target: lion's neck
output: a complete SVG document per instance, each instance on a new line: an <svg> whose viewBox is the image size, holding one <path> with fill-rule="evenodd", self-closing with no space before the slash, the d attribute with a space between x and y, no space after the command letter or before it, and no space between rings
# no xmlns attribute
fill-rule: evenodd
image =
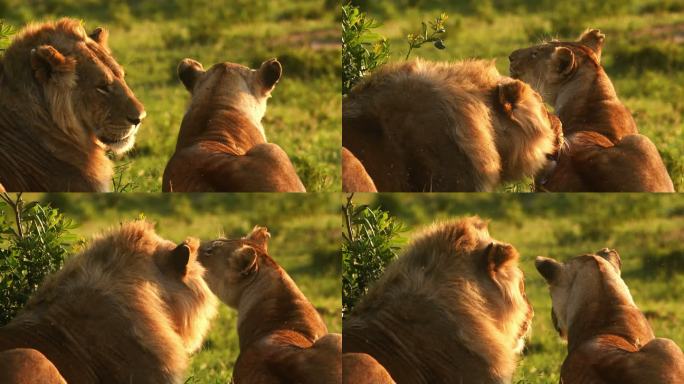
<svg viewBox="0 0 684 384"><path fill-rule="evenodd" d="M2 175L8 189L14 190L37 191L108 191L111 178L112 165L105 155L105 151L96 144L93 136L77 142L65 133L51 119L49 113L41 109L33 110L31 114L35 119L30 121L13 110L0 107L0 117L3 128L0 132L0 146L6 148L1 159L6 166L3 172L14 172L14 175ZM16 122L22 122L27 125L19 126ZM30 101L25 101L24 105L31 105Z"/></svg>
<svg viewBox="0 0 684 384"><path fill-rule="evenodd" d="M636 125L630 113L619 100L612 83L600 66L590 80L580 80L582 72L577 72L572 79L560 88L554 104L555 110L563 125L563 131L566 136L579 131L591 131L599 133L607 137L613 142L617 142L625 135L637 133Z"/></svg>
<svg viewBox="0 0 684 384"><path fill-rule="evenodd" d="M587 295L587 291L575 293L586 299L576 306L575 313L570 314L568 329L568 350L571 351L580 345L598 336L605 335L614 335L624 339L633 345L642 345L654 338L652 330L647 320L632 300L631 296L622 282L617 278L621 284L617 284L617 280L602 280L601 285L591 295Z"/></svg>
<svg viewBox="0 0 684 384"><path fill-rule="evenodd" d="M312 342L327 333L327 329L313 305L309 302L289 276L282 268L275 266L262 266L256 279L244 291L238 306L238 332L241 351L256 341L279 330L286 330L298 332Z"/></svg>
<svg viewBox="0 0 684 384"><path fill-rule="evenodd" d="M246 113L235 108L213 105L193 106L186 114L182 123L175 151L202 142L213 142L219 144L223 152L238 155L242 155L254 146L266 142L261 123L256 124Z"/></svg>

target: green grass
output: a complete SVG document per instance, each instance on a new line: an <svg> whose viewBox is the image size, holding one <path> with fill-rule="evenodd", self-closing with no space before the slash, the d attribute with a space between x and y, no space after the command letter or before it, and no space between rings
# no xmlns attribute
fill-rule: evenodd
<svg viewBox="0 0 684 384"><path fill-rule="evenodd" d="M126 69L127 83L145 106L148 116L144 121L133 150L115 161L122 172L116 179L124 191L152 192L160 191L163 171L174 150L178 131L190 96L176 77L176 66L181 59L188 57L198 60L207 68L217 62L230 61L256 68L267 59L277 57L283 65L283 76L273 93L263 122L268 140L281 146L290 157L308 191L336 191L340 186L339 149L341 144L340 45L340 31L330 6L323 0L309 0L292 3L284 0L272 1L240 1L196 2L181 0L160 3L152 0L136 1L115 1L103 6L97 1L46 1L34 6L18 0L0 0L0 13L7 23L19 29L30 21L52 20L58 17L67 16L84 20L87 31L102 25L110 30L110 47L119 63Z"/></svg>
<svg viewBox="0 0 684 384"><path fill-rule="evenodd" d="M542 0L494 0L453 2L434 0L400 0L393 2L358 1L370 16L385 24L377 31L388 38L392 54L392 61L404 60L408 47L406 34L420 30L420 22L432 20L444 10L449 14L445 38L446 49L438 50L428 45L412 52L411 58L421 57L429 60L450 61L472 58L496 59L496 65L501 74L508 74L508 56L513 50L535 44L551 37L575 40L584 29L589 27L601 29L606 34L602 62L622 102L632 111L640 131L654 142L661 154L677 191L684 191L684 105L681 101L684 97L684 6L679 2L649 2L608 0L604 1L553 2ZM531 191L531 179L503 186L499 190L517 192Z"/></svg>
<svg viewBox="0 0 684 384"><path fill-rule="evenodd" d="M618 249L623 262L623 277L640 309L646 313L657 336L673 339L679 346L684 346L684 221L684 197L675 195L611 194L565 194L540 196L489 194L442 194L436 195L382 194L378 196L366 194L355 196L356 203L380 204L405 223L410 231L404 235L410 237L413 231L436 220L476 214L491 220L489 230L493 238L513 244L521 254L521 267L525 273L526 291L535 312L531 334L526 351L516 372L514 383L539 384L558 384L560 367L566 355L566 347L555 331L550 318L551 302L546 284L534 267L534 257L541 255L563 260L606 247Z"/></svg>
<svg viewBox="0 0 684 384"><path fill-rule="evenodd" d="M205 240L215 238L222 234L232 238L244 236L255 225L266 225L272 237L269 243L269 254L286 269L302 291L318 310L331 332L341 332L341 293L339 243L340 225L336 194L198 194L170 195L134 194L71 194L23 195L26 201L37 199L51 203L79 225L73 232L87 241L92 235L116 226L121 222L135 219L142 215L156 223L157 232L163 237L179 242L188 236L195 236ZM238 338L236 331L237 312L221 304L219 315L215 320L201 350L193 356L187 374L190 383L224 383L230 380L234 363L239 353Z"/></svg>

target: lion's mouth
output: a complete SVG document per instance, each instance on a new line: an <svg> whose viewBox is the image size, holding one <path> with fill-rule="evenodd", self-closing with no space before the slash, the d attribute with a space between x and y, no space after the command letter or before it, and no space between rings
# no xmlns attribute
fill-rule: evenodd
<svg viewBox="0 0 684 384"><path fill-rule="evenodd" d="M137 126L128 126L124 134L119 136L102 134L98 135L98 140L102 142L103 144L108 145L114 145L123 143L128 141L134 136L137 131Z"/></svg>

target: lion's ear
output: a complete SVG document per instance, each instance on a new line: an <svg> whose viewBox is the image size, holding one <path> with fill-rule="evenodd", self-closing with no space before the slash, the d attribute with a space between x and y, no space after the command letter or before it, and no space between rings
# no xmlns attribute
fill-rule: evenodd
<svg viewBox="0 0 684 384"><path fill-rule="evenodd" d="M236 250L233 258L232 259L235 263L235 269L239 271L242 276L248 276L254 273L258 270L258 256L257 252L253 247L249 246L244 246L241 248Z"/></svg>
<svg viewBox="0 0 684 384"><path fill-rule="evenodd" d="M171 252L167 260L167 266L172 272L176 273L180 276L185 276L187 271L187 267L190 261L191 251L190 245L184 242L180 244L173 250Z"/></svg>
<svg viewBox="0 0 684 384"><path fill-rule="evenodd" d="M488 272L492 277L502 268L512 263L518 263L519 255L516 249L511 245L492 242L485 251Z"/></svg>
<svg viewBox="0 0 684 384"><path fill-rule="evenodd" d="M511 115L514 108L519 103L522 98L525 88L525 84L518 80L514 80L508 83L498 84L498 100L501 106L505 112L509 115Z"/></svg>
<svg viewBox="0 0 684 384"><path fill-rule="evenodd" d="M181 81L184 85L186 89L192 93L192 91L197 81L205 72L203 67L201 63L192 59L186 58L179 63L177 70L178 76Z"/></svg>
<svg viewBox="0 0 684 384"><path fill-rule="evenodd" d="M560 75L565 76L571 73L574 67L575 57L574 59L574 54L570 48L560 46L555 48L555 50L551 56L551 61L557 71Z"/></svg>
<svg viewBox="0 0 684 384"><path fill-rule="evenodd" d="M98 27L94 30L88 35L89 37L100 45L106 48L108 47L108 40L109 34L107 30L101 27Z"/></svg>
<svg viewBox="0 0 684 384"><path fill-rule="evenodd" d="M538 271L545 280L550 284L557 278L562 269L562 264L551 258L539 256L535 260L535 266Z"/></svg>
<svg viewBox="0 0 684 384"><path fill-rule="evenodd" d="M255 226L251 232L245 238L252 241L264 249L264 251L267 251L268 241L271 236L266 227Z"/></svg>
<svg viewBox="0 0 684 384"><path fill-rule="evenodd" d="M578 42L592 49L594 52L599 62L600 62L601 58L602 47L605 39L605 35L601 33L599 29L588 29L582 34L578 40Z"/></svg>
<svg viewBox="0 0 684 384"><path fill-rule="evenodd" d="M34 74L34 78L41 84L45 84L50 80L66 85L70 85L75 74L76 61L70 57L66 57L53 47L49 45L42 45L31 50L31 58L30 62Z"/></svg>
<svg viewBox="0 0 684 384"><path fill-rule="evenodd" d="M607 248L603 248L603 249L597 252L596 255L600 256L611 263L615 269L619 276L621 273L621 258L616 250Z"/></svg>
<svg viewBox="0 0 684 384"><path fill-rule="evenodd" d="M260 81L263 86L264 93L270 93L278 82L282 74L282 67L276 58L263 62L258 72Z"/></svg>

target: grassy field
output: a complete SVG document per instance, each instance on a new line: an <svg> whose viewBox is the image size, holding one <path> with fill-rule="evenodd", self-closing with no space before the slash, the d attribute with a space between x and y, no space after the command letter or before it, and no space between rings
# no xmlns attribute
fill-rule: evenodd
<svg viewBox="0 0 684 384"><path fill-rule="evenodd" d="M489 229L493 238L513 244L521 254L521 267L525 273L526 292L535 312L531 337L516 374L514 384L558 384L560 366L566 355L566 348L554 329L550 318L551 302L546 284L534 267L534 258L540 254L562 260L607 247L618 249L623 263L623 277L640 309L647 315L657 336L671 338L680 346L684 346L684 231L684 197L675 195L606 194L567 194L538 196L520 195L469 194L435 195L384 194L376 196L366 194L355 196L355 202L382 206L402 221L409 230L402 236L410 238L411 232L436 220L473 215L491 219Z"/></svg>
<svg viewBox="0 0 684 384"><path fill-rule="evenodd" d="M152 0L103 2L96 0L51 0L28 2L21 0L0 0L0 18L17 30L26 24L66 16L83 19L87 31L103 25L110 30L110 46L119 63L126 69L128 85L145 106L148 116L143 122L134 150L115 161L118 168L115 186L117 190L145 192L160 191L163 171L174 150L178 131L190 96L176 77L176 66L182 58L190 57L202 62L206 68L217 62L230 61L256 68L267 59L277 57L283 65L283 76L273 93L263 124L269 141L278 144L287 152L308 191L340 190L339 149L341 144L340 45L340 32L331 6L323 0L308 0L292 3L284 0L268 1L207 1L180 0L160 2Z"/></svg>
<svg viewBox="0 0 684 384"><path fill-rule="evenodd" d="M322 315L331 332L341 332L341 293L339 250L339 219L336 194L309 194L305 196L294 194L242 194L224 195L216 194L164 196L159 194L85 194L27 195L23 199L29 201L36 199L51 203L79 225L74 232L86 242L92 235L116 226L121 222L136 219L142 215L156 223L157 232L164 237L180 243L188 235L210 240L222 234L230 238L242 237L255 225L266 225L272 235L268 253L285 268L301 289ZM222 304L202 349L193 356L188 375L188 383L226 383L231 379L233 365L239 353L238 338L236 331L237 312Z"/></svg>
<svg viewBox="0 0 684 384"><path fill-rule="evenodd" d="M376 31L388 38L392 54L391 60L404 60L408 47L406 37L409 32L419 33L421 21L430 22L443 11L448 13L444 50L438 50L427 44L411 53L411 58L420 57L432 60L449 61L470 58L496 59L496 66L502 74L508 74L508 56L513 50L529 46L550 38L575 39L588 27L601 29L606 34L602 62L621 99L632 112L641 133L649 137L657 146L668 169L677 191L684 191L684 65L684 4L680 1L649 1L623 0L560 2L545 0L467 0L458 2L437 0L353 1L383 25ZM531 180L505 186L500 189L512 191L530 191Z"/></svg>

